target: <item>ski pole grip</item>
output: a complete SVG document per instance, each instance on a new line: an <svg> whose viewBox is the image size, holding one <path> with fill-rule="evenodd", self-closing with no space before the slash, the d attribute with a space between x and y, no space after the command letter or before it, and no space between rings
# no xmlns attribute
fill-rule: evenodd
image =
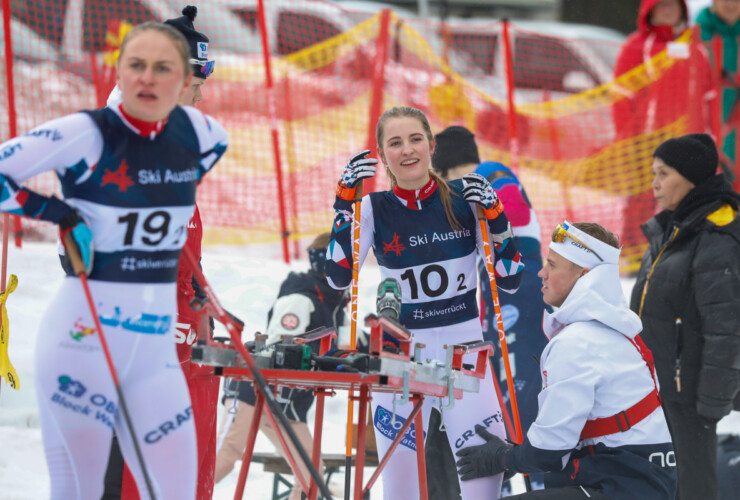
<svg viewBox="0 0 740 500"><path fill-rule="evenodd" d="M80 254L79 249L71 233L68 233L63 236L62 240L64 248L75 275L79 276L80 274L87 275L87 270Z"/></svg>
<svg viewBox="0 0 740 500"><path fill-rule="evenodd" d="M476 206L477 216L478 220L487 220L487 217L484 210L481 206L476 204Z"/></svg>

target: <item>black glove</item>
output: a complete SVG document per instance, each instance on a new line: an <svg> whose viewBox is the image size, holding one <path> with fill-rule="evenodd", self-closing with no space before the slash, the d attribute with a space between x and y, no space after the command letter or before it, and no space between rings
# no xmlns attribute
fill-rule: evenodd
<svg viewBox="0 0 740 500"><path fill-rule="evenodd" d="M339 181L336 194L339 199L346 201L354 201L356 188L359 182L365 179L373 177L377 170L377 159L366 157L372 152L369 150L364 150L352 156L344 168Z"/></svg>
<svg viewBox="0 0 740 500"><path fill-rule="evenodd" d="M456 455L461 458L456 463L458 469L458 473L463 481L495 475L505 471L504 464L504 459L506 452L512 447L498 437L491 434L479 425L475 426L476 433L487 442L483 445L467 447L457 452Z"/></svg>
<svg viewBox="0 0 740 500"><path fill-rule="evenodd" d="M464 183L463 196L466 201L474 202L483 208L486 217L490 220L496 219L503 209L503 205L500 201L490 182L484 177L475 173L465 174L463 178Z"/></svg>

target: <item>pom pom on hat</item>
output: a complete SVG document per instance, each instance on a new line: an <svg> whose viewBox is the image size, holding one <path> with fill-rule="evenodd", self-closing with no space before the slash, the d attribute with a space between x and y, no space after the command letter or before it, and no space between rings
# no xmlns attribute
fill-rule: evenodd
<svg viewBox="0 0 740 500"><path fill-rule="evenodd" d="M190 57L204 62L208 60L208 52L209 38L205 35L195 30L193 23L197 15L198 10L196 6L189 5L182 9L183 16L177 18L164 21L164 24L167 24L177 29L183 34L187 41L190 49ZM207 77L201 71L201 66L193 64L194 76L205 79Z"/></svg>

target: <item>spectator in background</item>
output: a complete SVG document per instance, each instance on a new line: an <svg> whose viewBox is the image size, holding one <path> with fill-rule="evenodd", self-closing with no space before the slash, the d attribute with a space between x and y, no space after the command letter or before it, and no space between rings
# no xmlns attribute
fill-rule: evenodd
<svg viewBox="0 0 740 500"><path fill-rule="evenodd" d="M615 78L643 64L650 67L652 58L665 49L687 29L687 7L684 0L642 0L637 19L638 29L629 36L622 47L618 56L614 72ZM675 120L677 116L677 106L686 104L686 96L673 95L678 86L678 82L662 79L646 88L616 102L613 108L617 139L621 140L639 134L653 131Z"/></svg>
<svg viewBox="0 0 740 500"><path fill-rule="evenodd" d="M644 343L653 351L663 406L673 439L678 470L678 500L718 499L716 422L729 413L733 407L740 408L737 395L740 388L740 220L737 215L740 198L723 175L715 175L718 163L718 155L714 141L707 134L692 134L664 141L655 151L652 167L654 197L664 210L642 226L649 243L632 293L631 308L642 318Z"/></svg>
<svg viewBox="0 0 740 500"><path fill-rule="evenodd" d="M281 285L277 299L268 313L267 326L268 344L279 342L283 335L297 335L322 327L339 327L345 323L344 307L346 303L345 294L330 287L326 280L325 269L325 258L330 239L330 232L318 236L307 248L311 269L305 273L291 272ZM251 382L231 380L228 385L227 394L224 399L225 410L219 433L215 476L217 483L232 470L236 461L242 458L253 416L256 397ZM282 388L281 397L289 402L279 403L305 449L312 450L312 438L307 423L307 414L314 400L312 390L305 390ZM278 439L268 420L263 417L260 428L282 454ZM302 491L299 481L295 481L289 500L300 500ZM309 478L309 473L300 459L298 463L303 478ZM293 444L288 444L294 451Z"/></svg>
<svg viewBox="0 0 740 500"><path fill-rule="evenodd" d="M487 178L497 193L506 210L525 266L520 287L514 294L500 294L501 311L503 316L522 429L524 434L537 417L537 397L541 388L541 379L537 362L534 358L539 358L547 342L542 329L542 314L546 307L540 290L542 281L536 275L542 267L539 223L522 185L512 171L500 163L490 162L481 163L474 134L464 127L452 125L435 136L437 146L432 159L434 168L446 182L458 179L468 173L475 172ZM482 300L481 315L484 338L499 346L498 333L488 275L483 262L479 260L479 270ZM505 401L509 398L501 352L497 347L492 361L495 373L499 377L501 390ZM434 458L447 450L435 451L436 447L446 444L445 440L428 439L428 449ZM542 478L536 474L531 478L536 489ZM429 474L430 486L440 477ZM450 450L448 463L455 463ZM430 433L436 433L434 426L430 426Z"/></svg>
<svg viewBox="0 0 740 500"><path fill-rule="evenodd" d="M691 52L686 45L674 43L687 29L688 12L685 0L642 0L637 19L637 30L630 35L620 50L614 70L615 79L644 64L646 74L654 81L634 91L625 84L617 87L624 96L613 104L613 116L617 141L629 140L643 134L651 134L685 116L689 108L691 66L688 62ZM638 223L653 216L655 204L647 185L648 174L639 170L641 166L634 164L626 166L634 172L630 176L629 195L624 210L624 226L621 236L622 244L629 248L644 243ZM711 73L706 58L700 56L700 69L697 73L700 82L698 93L702 98L696 113L690 114L692 120L689 124L691 131L703 132L709 125L707 100L712 96ZM665 49L669 58L677 59L674 65L660 72L654 67L652 59ZM628 267L637 268L641 254L627 252L623 255ZM637 155L638 145L625 144L625 158L633 158Z"/></svg>
<svg viewBox="0 0 740 500"><path fill-rule="evenodd" d="M722 59L721 64L723 76L721 87L721 121L723 129L721 133L721 147L720 164L732 183L737 179L737 138L738 104L738 90L740 86L740 78L738 74L738 38L740 34L740 0L713 0L712 5L702 10L698 15L696 21L701 30L701 38L707 45L712 54L714 50L713 38L718 37L721 41ZM731 127L726 129L728 123Z"/></svg>

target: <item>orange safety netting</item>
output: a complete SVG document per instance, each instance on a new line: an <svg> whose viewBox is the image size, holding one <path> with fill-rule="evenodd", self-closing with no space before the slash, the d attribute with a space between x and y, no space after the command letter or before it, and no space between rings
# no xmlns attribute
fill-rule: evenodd
<svg viewBox="0 0 740 500"><path fill-rule="evenodd" d="M398 104L418 107L428 115L435 133L452 124L464 125L475 133L482 160L500 161L515 169L538 214L545 242L553 226L564 219L599 222L622 237L624 268L633 270L646 245L638 227L656 211L650 191L652 152L667 137L711 129L712 102L705 100L712 80L703 53L687 31L675 46L614 80L613 63L621 43L613 40L587 40L547 34L511 23L509 31L515 111L511 116L507 99L508 77L502 22L446 23L401 18L391 12L385 31L381 14L348 10L324 1L265 0L265 17L273 83L272 98L267 90L256 0L226 0L202 5L194 26L210 38L209 56L217 61L215 71L203 88L204 100L199 107L219 120L229 131L230 147L220 164L207 176L197 195L208 243L245 243L278 241L286 231L292 241L330 229L334 188L342 166L350 155L374 143L373 99L382 98L381 111ZM45 121L81 109L101 107L114 83L113 66L122 37L135 23L179 17L182 4L172 1L121 0L110 4L101 1L41 0L30 2L11 0L15 102L18 135ZM31 181L30 187L49 193L58 189L52 173ZM8 101L0 98L0 140L9 139ZM49 238L51 228L23 220L24 236L39 232ZM282 206L272 131L277 130L282 188ZM7 95L6 65L0 65L0 95ZM374 189L386 189L387 181L381 168Z"/></svg>

